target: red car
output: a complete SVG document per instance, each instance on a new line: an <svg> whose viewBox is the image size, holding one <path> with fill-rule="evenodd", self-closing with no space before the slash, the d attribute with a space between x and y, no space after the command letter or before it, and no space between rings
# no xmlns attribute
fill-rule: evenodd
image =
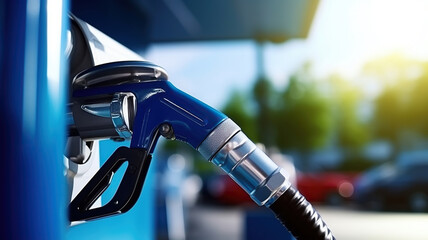
<svg viewBox="0 0 428 240"><path fill-rule="evenodd" d="M324 203L332 205L339 205L349 200L353 196L354 190L354 181L358 178L358 173L344 173L336 172L314 173L306 173L298 172L297 177L297 188L308 201L312 203ZM213 176L206 182L205 191L209 198L220 204L236 205L239 204L254 204L254 203L247 193L240 187L227 175L220 174Z"/></svg>
<svg viewBox="0 0 428 240"><path fill-rule="evenodd" d="M351 198L354 192L354 183L359 174L353 173L327 172L321 173L305 173L299 172L297 175L297 187L301 194L305 196L308 201L314 203L325 203L333 205L339 205Z"/></svg>

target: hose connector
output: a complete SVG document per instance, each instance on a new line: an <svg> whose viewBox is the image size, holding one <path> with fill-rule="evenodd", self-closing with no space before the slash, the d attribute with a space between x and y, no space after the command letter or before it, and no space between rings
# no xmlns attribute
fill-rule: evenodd
<svg viewBox="0 0 428 240"><path fill-rule="evenodd" d="M264 205L268 207L277 199L289 188L291 184L288 180L286 172L275 163L246 136L232 120L228 119L223 122L203 141L198 150L205 158L221 168L250 195L253 200L260 206Z"/></svg>

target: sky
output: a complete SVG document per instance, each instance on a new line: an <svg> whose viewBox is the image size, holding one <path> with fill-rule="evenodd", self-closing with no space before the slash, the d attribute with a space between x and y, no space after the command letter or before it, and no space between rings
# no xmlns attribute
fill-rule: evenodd
<svg viewBox="0 0 428 240"><path fill-rule="evenodd" d="M322 78L334 73L338 73L348 79L358 82L358 73L367 61L395 53L421 60L428 60L428 1L418 0L350 0L346 1L330 0L321 0L316 13L307 39L293 39L281 44L265 43L263 49L265 62L264 66L266 75L271 79L276 87L281 88L286 86L289 76L307 61L312 63L314 74ZM256 54L256 43L250 39L239 41L197 42L174 44L158 44L151 46L143 56L149 60L165 68L169 74L170 81L179 88L207 103L215 107L220 108L225 104L233 91L249 91L253 85L257 75Z"/></svg>

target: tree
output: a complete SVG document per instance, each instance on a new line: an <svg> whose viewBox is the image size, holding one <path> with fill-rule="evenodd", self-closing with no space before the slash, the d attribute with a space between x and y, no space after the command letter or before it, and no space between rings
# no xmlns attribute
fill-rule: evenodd
<svg viewBox="0 0 428 240"><path fill-rule="evenodd" d="M393 55L372 61L365 66L364 73L373 80L382 83L383 90L374 101L374 108L373 123L375 138L389 140L393 147L393 158L397 155L399 151L419 143L421 138L426 138L428 134L428 128L426 124L428 117L427 111L428 107L428 98L426 95L428 71L427 64L414 60L410 60L402 56L397 55Z"/></svg>
<svg viewBox="0 0 428 240"><path fill-rule="evenodd" d="M276 93L275 92L269 80L265 78L261 77L256 81L253 91L255 101L257 108L257 112L256 121L258 140L262 143L269 147L274 146L275 144L274 125L272 101Z"/></svg>
<svg viewBox="0 0 428 240"><path fill-rule="evenodd" d="M375 108L373 122L374 129L374 133L378 138L385 139L389 140L395 145L399 143L400 134L407 128L406 126L405 119L406 115L405 110L405 105L402 101L402 93L400 90L399 86L387 87L375 100Z"/></svg>
<svg viewBox="0 0 428 240"><path fill-rule="evenodd" d="M408 103L406 109L407 111L406 116L408 116L408 121L410 126L412 126L413 130L418 133L427 137L428 135L428 96L427 92L428 88L428 64L424 64L424 72L421 77L416 80L411 88L408 98Z"/></svg>
<svg viewBox="0 0 428 240"><path fill-rule="evenodd" d="M248 137L254 141L259 141L255 122L255 114L250 113L250 105L252 104L251 99L245 98L245 95L239 92L235 91L231 96L226 105L223 109L223 113L224 113L236 123L240 126L243 131Z"/></svg>
<svg viewBox="0 0 428 240"><path fill-rule="evenodd" d="M326 98L322 96L317 88L317 85L310 73L310 68L304 67L301 71L291 77L288 85L284 91L282 92L277 105L276 116L277 142L279 147L283 149L292 149L304 151L312 150L324 146L327 142L332 125L332 118L330 109Z"/></svg>
<svg viewBox="0 0 428 240"><path fill-rule="evenodd" d="M364 122L361 116L359 116L357 111L363 102L364 104L363 94L362 90L349 81L344 79L338 75L333 75L329 77L329 87L331 90L331 103L335 120L334 123L335 142L340 146L351 150L360 148L368 142L370 137L369 128L368 124Z"/></svg>

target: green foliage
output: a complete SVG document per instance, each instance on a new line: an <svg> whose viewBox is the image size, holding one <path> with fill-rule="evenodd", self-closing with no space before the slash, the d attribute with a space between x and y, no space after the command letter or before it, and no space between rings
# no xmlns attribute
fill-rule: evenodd
<svg viewBox="0 0 428 240"><path fill-rule="evenodd" d="M327 142L332 128L332 117L329 105L327 99L320 94L315 81L311 80L308 71L304 71L299 74L292 76L286 89L281 94L277 105L275 126L278 134L276 138L278 146L283 149L310 150L324 146Z"/></svg>
<svg viewBox="0 0 428 240"><path fill-rule="evenodd" d="M251 99L247 99L242 93L235 91L230 98L223 109L223 113L224 113L236 123L238 124L248 137L254 141L258 141L258 137L257 132L255 121L255 115L250 112Z"/></svg>
<svg viewBox="0 0 428 240"><path fill-rule="evenodd" d="M399 149L409 145L409 142L414 141L428 137L428 96L426 92L428 88L428 64L410 60L397 56L377 60L372 62L367 65L366 70L370 69L369 74L374 80L383 83L384 89L374 101L375 108L372 122L375 136L382 139L386 139L390 141Z"/></svg>
<svg viewBox="0 0 428 240"><path fill-rule="evenodd" d="M331 105L334 110L334 114L335 118L334 121L337 144L342 147L349 149L356 149L365 145L370 139L370 130L368 124L363 121L359 115L358 117L357 110L363 101L363 94L360 88L353 86L353 84L337 75L332 75L329 80L329 85L332 91L331 96Z"/></svg>
<svg viewBox="0 0 428 240"><path fill-rule="evenodd" d="M321 82L312 76L310 65L306 64L289 79L289 84L282 90L275 89L267 78L259 78L253 88L253 100L257 111L250 111L251 99L246 98L244 94L236 92L231 97L223 111L237 123L251 139L257 142L261 142L268 146L273 146L285 150L309 151L325 146L329 143L335 143L334 138L340 146L355 148L363 145L369 140L368 127L361 122L356 112L357 105L361 99L361 94L351 86L347 85L345 80L336 78L326 84L330 92L326 93L321 91Z"/></svg>
<svg viewBox="0 0 428 240"><path fill-rule="evenodd" d="M428 93L427 95L428 87L428 66L424 64L424 72L422 76L414 82L411 90L409 99L406 108L407 112L406 114L409 118L409 125L411 125L415 131L428 137Z"/></svg>
<svg viewBox="0 0 428 240"><path fill-rule="evenodd" d="M391 87L384 90L375 101L375 108L373 125L374 127L374 133L378 138L387 139L393 142L393 143L397 143L399 139L400 133L402 131L406 128L405 113L405 107L403 102L401 101L402 97L402 93L398 87L399 86Z"/></svg>
<svg viewBox="0 0 428 240"><path fill-rule="evenodd" d="M274 121L272 101L276 94L269 80L265 78L259 78L256 82L253 91L254 98L257 106L257 110L256 121L258 140L262 143L269 147L275 146L274 125Z"/></svg>

